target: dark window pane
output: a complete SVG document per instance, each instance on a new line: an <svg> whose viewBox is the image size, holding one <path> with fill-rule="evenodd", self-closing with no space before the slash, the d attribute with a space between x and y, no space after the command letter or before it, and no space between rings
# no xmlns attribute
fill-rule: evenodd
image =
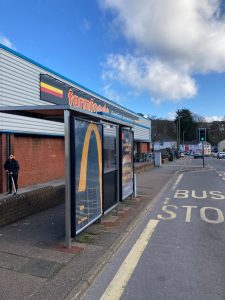
<svg viewBox="0 0 225 300"><path fill-rule="evenodd" d="M117 165L116 158L116 127L111 125L104 125L104 143L103 147L104 151L104 171L107 172L111 170L115 170Z"/></svg>

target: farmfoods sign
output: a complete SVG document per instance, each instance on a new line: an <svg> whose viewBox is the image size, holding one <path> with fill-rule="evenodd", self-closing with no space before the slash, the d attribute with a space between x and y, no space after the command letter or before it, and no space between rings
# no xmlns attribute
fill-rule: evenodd
<svg viewBox="0 0 225 300"><path fill-rule="evenodd" d="M100 112L107 113L115 117L118 117L122 119L129 120L133 122L138 122L139 118L134 115L106 102L78 89L68 85L62 82L57 80L50 76L45 74L40 74L40 99L46 101L56 104L61 105L69 105L73 107L78 108L82 110L91 112L95 113Z"/></svg>

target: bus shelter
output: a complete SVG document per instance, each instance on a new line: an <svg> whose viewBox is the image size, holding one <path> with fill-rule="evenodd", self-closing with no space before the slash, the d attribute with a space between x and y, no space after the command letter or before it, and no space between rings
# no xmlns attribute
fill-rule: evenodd
<svg viewBox="0 0 225 300"><path fill-rule="evenodd" d="M69 104L63 105L58 104L54 105L22 106L16 106L0 107L0 112L60 122L64 123L65 167L65 244L67 248L71 247L71 239L112 209L121 201L125 199L133 193L134 188L133 173L134 169L133 162L133 124L128 120L112 116L112 115L103 109L96 112L85 110L75 107L69 101Z"/></svg>

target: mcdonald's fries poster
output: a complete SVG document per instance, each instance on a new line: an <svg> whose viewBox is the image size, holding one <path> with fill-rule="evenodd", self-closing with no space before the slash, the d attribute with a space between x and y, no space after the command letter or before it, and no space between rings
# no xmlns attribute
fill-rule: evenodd
<svg viewBox="0 0 225 300"><path fill-rule="evenodd" d="M75 192L76 206L75 204L76 228L76 232L78 232L102 215L102 125L92 123L80 120L75 120Z"/></svg>
<svg viewBox="0 0 225 300"><path fill-rule="evenodd" d="M133 132L132 132L128 130L122 129L122 198L123 200L133 193Z"/></svg>

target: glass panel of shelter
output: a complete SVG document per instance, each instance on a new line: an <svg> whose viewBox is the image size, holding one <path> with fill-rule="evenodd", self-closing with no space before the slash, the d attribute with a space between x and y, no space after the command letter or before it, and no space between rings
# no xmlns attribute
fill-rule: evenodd
<svg viewBox="0 0 225 300"><path fill-rule="evenodd" d="M103 209L104 213L105 213L112 209L118 202L118 180L119 176L118 171L118 133L117 126L110 124L103 124L103 160L104 160L103 164L104 168L103 181Z"/></svg>

